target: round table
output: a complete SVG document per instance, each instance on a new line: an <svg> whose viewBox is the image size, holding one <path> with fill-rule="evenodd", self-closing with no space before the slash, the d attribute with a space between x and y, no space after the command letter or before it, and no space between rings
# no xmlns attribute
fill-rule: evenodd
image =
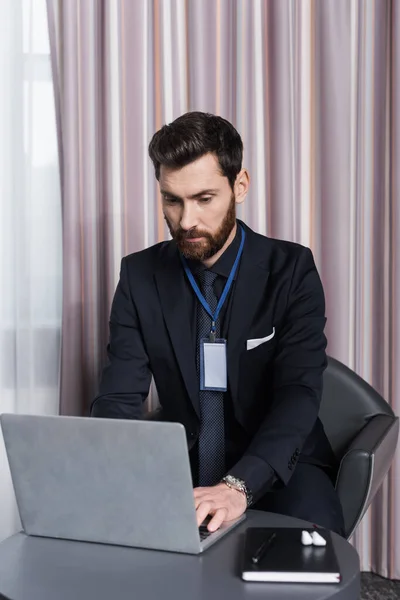
<svg viewBox="0 0 400 600"><path fill-rule="evenodd" d="M359 599L360 587L359 559L356 551L347 541L336 534L331 534L339 562L342 579L341 584L300 584L244 582L241 578L241 563L244 533L247 527L311 527L307 522L281 515L249 510L245 520L231 532L202 554L197 556L165 552L27 536L21 532L0 543L0 592L12 600L101 600L158 600L162 598L178 600L236 600L270 598L274 600L319 600L331 598L346 600Z"/></svg>

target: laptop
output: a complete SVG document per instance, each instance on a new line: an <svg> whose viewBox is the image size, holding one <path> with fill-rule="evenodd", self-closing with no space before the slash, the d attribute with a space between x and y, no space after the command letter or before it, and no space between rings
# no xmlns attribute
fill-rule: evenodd
<svg viewBox="0 0 400 600"><path fill-rule="evenodd" d="M201 553L224 536L242 521L245 516L223 524L217 532L209 533L204 523L199 530L196 520L192 480L184 425L173 423L74 417L2 414L0 418L12 480L21 521L25 534L31 535L128 546L193 554Z"/></svg>

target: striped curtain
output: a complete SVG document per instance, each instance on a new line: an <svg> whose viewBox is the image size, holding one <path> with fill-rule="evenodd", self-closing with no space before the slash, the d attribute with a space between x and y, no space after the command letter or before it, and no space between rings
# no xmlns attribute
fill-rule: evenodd
<svg viewBox="0 0 400 600"><path fill-rule="evenodd" d="M397 317L400 293L400 2L396 0L70 0L47 0L58 120L63 205L64 273L61 409L62 414L84 413L96 390L108 335L108 315L122 256L167 238L152 167L147 156L147 143L158 127L190 109L218 113L233 122L242 135L252 184L247 203L239 211L239 216L258 232L311 246L326 289L328 353L346 363L368 381L400 412L400 369L395 369L400 356L400 321ZM363 570L371 570L400 579L400 462L397 458L374 504L354 537Z"/></svg>

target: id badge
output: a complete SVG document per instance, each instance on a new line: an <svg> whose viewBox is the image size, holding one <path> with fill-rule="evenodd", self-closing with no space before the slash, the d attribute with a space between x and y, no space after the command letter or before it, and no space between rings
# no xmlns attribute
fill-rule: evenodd
<svg viewBox="0 0 400 600"><path fill-rule="evenodd" d="M217 339L213 343L207 338L200 340L200 390L204 391L206 390L227 392L227 372L226 339Z"/></svg>

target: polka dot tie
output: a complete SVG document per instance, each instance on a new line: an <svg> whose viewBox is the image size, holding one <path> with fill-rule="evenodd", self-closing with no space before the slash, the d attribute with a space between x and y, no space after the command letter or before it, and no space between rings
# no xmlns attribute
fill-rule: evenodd
<svg viewBox="0 0 400 600"><path fill-rule="evenodd" d="M199 391L201 420L198 446L199 450L199 486L211 486L217 484L225 474L224 435L224 393L213 391ZM198 275L201 291L212 312L215 313L218 301L213 288L213 284L218 275L208 270L203 270ZM199 376L200 362L200 340L209 337L212 322L211 318L200 303L198 303L197 314L197 372ZM220 328L217 320L216 327L216 338L220 337Z"/></svg>

